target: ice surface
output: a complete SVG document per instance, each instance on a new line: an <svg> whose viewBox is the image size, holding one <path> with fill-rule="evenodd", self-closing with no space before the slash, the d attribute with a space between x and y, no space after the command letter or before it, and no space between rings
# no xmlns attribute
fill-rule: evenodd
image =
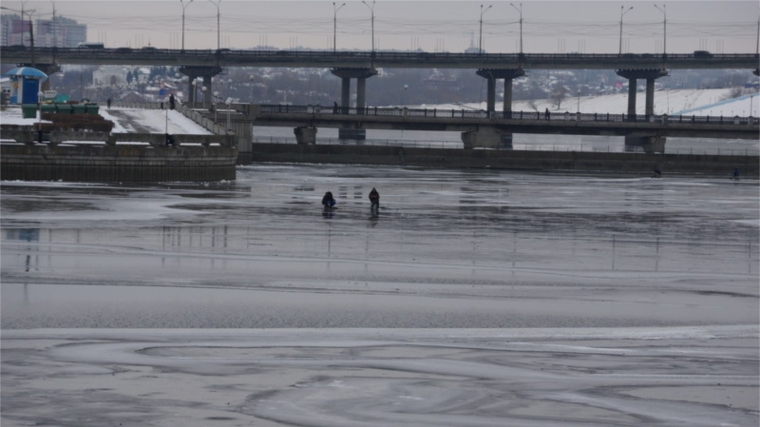
<svg viewBox="0 0 760 427"><path fill-rule="evenodd" d="M122 426L289 426L633 426L756 426L758 422L758 322L758 229L760 196L757 180L696 177L641 178L637 176L536 174L499 171L427 170L399 167L259 165L239 168L236 182L141 185L3 182L1 200L2 425ZM326 214L319 203L327 190L335 194L339 209ZM371 214L367 194L372 187L379 189L381 210Z"/></svg>

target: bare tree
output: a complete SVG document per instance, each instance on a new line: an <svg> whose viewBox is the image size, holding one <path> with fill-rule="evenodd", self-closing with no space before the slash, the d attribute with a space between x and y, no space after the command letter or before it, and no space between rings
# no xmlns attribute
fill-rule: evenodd
<svg viewBox="0 0 760 427"><path fill-rule="evenodd" d="M567 87L560 82L556 82L552 90L550 99L555 103L559 110L561 106L561 102L567 97L568 91Z"/></svg>

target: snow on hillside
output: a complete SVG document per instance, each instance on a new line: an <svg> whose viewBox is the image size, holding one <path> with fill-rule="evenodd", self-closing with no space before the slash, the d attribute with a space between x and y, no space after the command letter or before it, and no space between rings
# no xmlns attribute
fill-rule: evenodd
<svg viewBox="0 0 760 427"><path fill-rule="evenodd" d="M732 89L688 89L659 91L655 92L655 114L683 115L740 116L750 116L750 106L754 117L760 116L760 96L750 95L728 100L725 99ZM627 107L628 97L627 93L595 96L569 97L564 100L558 109L553 101L546 99L532 101L514 101L512 111L538 111L543 112L547 107L552 113L576 112L580 108L581 112L598 113L623 114L627 113ZM422 107L444 109L486 109L486 102L460 105L451 104L437 105L427 105ZM644 92L638 92L636 102L637 114L645 114L645 96ZM498 101L496 105L497 110L501 110L502 104Z"/></svg>

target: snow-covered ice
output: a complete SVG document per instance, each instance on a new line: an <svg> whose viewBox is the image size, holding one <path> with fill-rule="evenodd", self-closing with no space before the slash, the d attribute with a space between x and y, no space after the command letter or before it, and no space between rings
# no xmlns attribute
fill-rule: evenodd
<svg viewBox="0 0 760 427"><path fill-rule="evenodd" d="M258 165L240 168L236 182L140 185L2 182L2 221L2 425L122 426L289 426L630 426L634 425L755 426L759 423L758 232L760 225L758 180L722 178L536 174L499 171L451 171L395 167ZM328 189L335 194L339 209L323 213L319 199ZM371 214L367 194L375 186L381 194L379 214Z"/></svg>

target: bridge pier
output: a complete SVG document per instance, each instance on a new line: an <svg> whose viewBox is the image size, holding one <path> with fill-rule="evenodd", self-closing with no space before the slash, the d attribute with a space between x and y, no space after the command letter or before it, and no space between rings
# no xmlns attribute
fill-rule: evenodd
<svg viewBox="0 0 760 427"><path fill-rule="evenodd" d="M341 114L349 114L350 110L350 99L351 79L357 79L356 90L356 110L357 114L365 114L366 104L366 79L377 74L376 68L336 68L331 70L332 74L341 78L341 99L340 110ZM339 129L339 139L351 139L362 140L366 139L366 130L350 128L346 127Z"/></svg>
<svg viewBox="0 0 760 427"><path fill-rule="evenodd" d="M491 118L495 111L495 88L497 79L504 79L503 118L511 118L511 108L513 95L512 93L513 89L512 80L525 75L524 69L478 69L476 74L487 79L488 86L487 89L487 112Z"/></svg>
<svg viewBox="0 0 760 427"><path fill-rule="evenodd" d="M492 126L486 126L473 130L466 131L461 133L461 138L465 149L482 148L492 148L512 149L512 133L502 133Z"/></svg>
<svg viewBox="0 0 760 427"><path fill-rule="evenodd" d="M478 69L476 74L487 79L487 109L488 117L495 118L495 101L496 79L504 79L503 109L502 118L512 118L513 80L526 74L523 69ZM512 133L497 133L494 128L489 130L471 131L462 133L462 139L466 148L499 148L512 149Z"/></svg>
<svg viewBox="0 0 760 427"><path fill-rule="evenodd" d="M643 151L646 153L665 153L665 148L666 138L661 136L625 136L625 142L624 151L631 152Z"/></svg>
<svg viewBox="0 0 760 427"><path fill-rule="evenodd" d="M316 145L316 140L317 128L309 126L302 126L294 128L294 133L296 137L297 144L302 145Z"/></svg>
<svg viewBox="0 0 760 427"><path fill-rule="evenodd" d="M637 79L646 79L646 85L645 114L648 117L654 115L654 84L656 79L668 75L667 69L623 69L615 71L618 75L629 80L628 105L628 109L627 113L629 121L636 121L636 107Z"/></svg>
<svg viewBox="0 0 760 427"><path fill-rule="evenodd" d="M222 68L215 66L184 66L179 68L179 72L187 76L188 76L188 98L187 102L194 108L196 107L196 88L191 84L199 77L203 77L203 84L206 88L203 98L205 102L210 99L213 92L212 87L212 77L222 73Z"/></svg>

